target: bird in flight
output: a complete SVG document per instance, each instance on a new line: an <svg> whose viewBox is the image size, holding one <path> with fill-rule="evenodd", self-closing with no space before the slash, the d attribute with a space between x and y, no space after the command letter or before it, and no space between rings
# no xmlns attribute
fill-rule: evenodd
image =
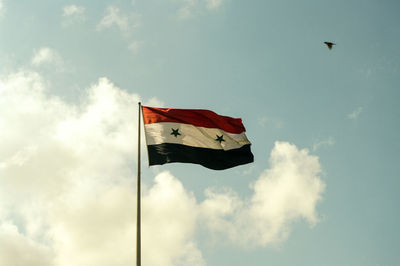
<svg viewBox="0 0 400 266"><path fill-rule="evenodd" d="M335 46L335 43L325 41L324 44L326 44L330 51L332 48L334 44Z"/></svg>

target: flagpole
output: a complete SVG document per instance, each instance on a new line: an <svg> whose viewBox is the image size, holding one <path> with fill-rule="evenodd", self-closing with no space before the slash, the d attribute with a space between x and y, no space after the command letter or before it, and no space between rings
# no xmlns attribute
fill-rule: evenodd
<svg viewBox="0 0 400 266"><path fill-rule="evenodd" d="M141 126L140 128L141 120L140 118L141 114L141 104L139 101L138 105L139 109L138 110L138 156L137 177L137 219L136 250L136 266L141 266L141 201L141 191L140 187L141 163L141 147L140 143L141 135Z"/></svg>

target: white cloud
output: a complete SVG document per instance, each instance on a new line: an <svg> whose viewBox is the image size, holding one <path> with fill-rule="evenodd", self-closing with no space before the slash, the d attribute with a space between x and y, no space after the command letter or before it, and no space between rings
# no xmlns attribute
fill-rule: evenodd
<svg viewBox="0 0 400 266"><path fill-rule="evenodd" d="M83 15L85 11L85 8L83 6L71 5L67 5L69 6L64 6L63 11L63 16L65 17L79 15Z"/></svg>
<svg viewBox="0 0 400 266"><path fill-rule="evenodd" d="M0 18L4 12L5 8L3 1L4 0L0 0Z"/></svg>
<svg viewBox="0 0 400 266"><path fill-rule="evenodd" d="M313 151L315 151L319 149L320 147L324 147L333 146L335 143L335 141L333 137L330 137L324 140L317 140L313 145Z"/></svg>
<svg viewBox="0 0 400 266"><path fill-rule="evenodd" d="M150 98L147 102L146 100L145 105L157 107L164 107L165 105L165 103L157 98L155 97Z"/></svg>
<svg viewBox="0 0 400 266"><path fill-rule="evenodd" d="M363 107L359 107L352 112L353 113L348 114L348 118L351 119L355 120L358 119L359 116L363 110Z"/></svg>
<svg viewBox="0 0 400 266"><path fill-rule="evenodd" d="M259 126L264 127L271 126L278 129L283 127L283 122L281 120L267 116L263 116L258 118L258 122Z"/></svg>
<svg viewBox="0 0 400 266"><path fill-rule="evenodd" d="M149 265L163 265L167 266L178 265L205 265L201 253L196 246L195 242L193 241L197 217L196 209L197 205L193 194L187 192L180 181L179 181L168 172L163 172L155 177L155 185L152 187L144 198L143 211L143 216L145 220L143 224L143 228L145 232L151 233L151 237L145 238L143 244L148 247L153 247L143 251ZM154 257L154 249L158 251Z"/></svg>
<svg viewBox="0 0 400 266"><path fill-rule="evenodd" d="M55 66L58 70L62 70L63 68L63 60L59 53L53 49L48 47L41 47L37 52L36 50L31 60L31 64L34 66L50 65L48 64Z"/></svg>
<svg viewBox="0 0 400 266"><path fill-rule="evenodd" d="M175 0L179 5L179 7L176 14L177 19L182 20L186 20L194 17L206 11L210 11L219 9L223 4L224 0Z"/></svg>
<svg viewBox="0 0 400 266"><path fill-rule="evenodd" d="M75 23L82 22L85 20L85 7L81 6L73 5L68 5L66 6L65 7L64 5L62 17L63 15L63 20L62 24L63 26L67 26L71 25Z"/></svg>
<svg viewBox="0 0 400 266"><path fill-rule="evenodd" d="M0 190L0 265L39 266L90 266L129 265L135 262L136 210L135 172L132 168L135 164L137 127L137 103L141 97L119 89L106 78L102 78L88 88L80 103L72 104L50 95L46 83L39 74L32 72L19 72L0 79ZM270 156L270 168L264 171L252 186L254 193L249 199L242 199L233 189L225 188L206 189L206 200L198 203L193 194L185 189L180 181L168 172L162 172L155 177L154 184L143 188L142 207L142 259L144 264L151 266L193 265L201 266L206 264L201 251L197 245L195 235L199 225L204 225L215 236L248 246L263 246L284 241L289 234L291 224L301 218L314 225L318 220L316 204L321 200L324 184L318 176L321 170L317 157L286 142L277 142ZM159 103L158 99L152 99L148 102Z"/></svg>
<svg viewBox="0 0 400 266"><path fill-rule="evenodd" d="M143 42L141 41L136 40L132 42L131 43L128 48L133 54L137 54L140 49L142 48L143 44Z"/></svg>
<svg viewBox="0 0 400 266"><path fill-rule="evenodd" d="M134 172L131 168L136 154L136 144L133 140L136 134L137 103L140 99L138 95L127 93L114 86L108 79L102 78L88 89L85 98L77 105L68 104L55 97L48 96L46 84L38 74L33 72L19 72L0 80L0 139L0 213L0 259L1 265L21 265L90 266L127 265L135 262L136 213ZM196 217L192 210L196 203L193 195L185 191L181 183L168 173L162 173L155 178L155 184L143 193L143 258L146 265L204 265L203 258L193 239ZM18 260L11 261L12 256L18 256Z"/></svg>
<svg viewBox="0 0 400 266"><path fill-rule="evenodd" d="M242 174L245 175L249 175L253 173L255 169L255 168L254 164L251 165L246 168L248 169L243 170Z"/></svg>
<svg viewBox="0 0 400 266"><path fill-rule="evenodd" d="M270 168L264 171L252 186L255 194L248 200L240 200L234 191L218 193L206 191L207 198L202 204L203 216L212 231L228 236L236 244L248 246L264 246L281 242L287 238L290 232L290 224L302 217L312 225L318 221L318 216L316 210L316 205L321 199L325 186L319 176L321 169L317 157L309 154L308 150L298 150L295 145L285 142L276 142L270 156Z"/></svg>
<svg viewBox="0 0 400 266"><path fill-rule="evenodd" d="M194 16L193 12L194 13L197 6L197 0L181 0L181 5L177 12L177 18L180 20L185 20L193 17Z"/></svg>
<svg viewBox="0 0 400 266"><path fill-rule="evenodd" d="M207 9L208 9L212 10L217 9L222 5L223 1L224 0L206 0L206 5Z"/></svg>
<svg viewBox="0 0 400 266"><path fill-rule="evenodd" d="M106 10L106 14L98 24L97 26L97 30L100 31L110 28L114 27L114 26L118 28L122 33L127 34L133 29L139 27L140 24L139 19L140 16L136 14L134 15L129 15L124 13L118 8L113 6L109 6Z"/></svg>
<svg viewBox="0 0 400 266"><path fill-rule="evenodd" d="M20 233L15 225L9 222L0 223L0 265L15 266L25 265L36 266L49 266L53 265L51 259L50 250L46 247L31 240Z"/></svg>

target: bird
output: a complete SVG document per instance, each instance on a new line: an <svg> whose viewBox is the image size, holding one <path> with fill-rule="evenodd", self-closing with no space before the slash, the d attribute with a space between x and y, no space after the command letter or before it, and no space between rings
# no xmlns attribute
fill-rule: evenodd
<svg viewBox="0 0 400 266"><path fill-rule="evenodd" d="M325 41L324 44L326 44L330 51L332 49L333 45L337 45L334 43Z"/></svg>

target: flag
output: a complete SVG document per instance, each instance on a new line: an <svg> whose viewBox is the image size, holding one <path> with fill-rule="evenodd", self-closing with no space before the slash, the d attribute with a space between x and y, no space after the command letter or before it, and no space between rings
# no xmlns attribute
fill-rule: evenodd
<svg viewBox="0 0 400 266"><path fill-rule="evenodd" d="M199 164L205 167L216 170L221 170L253 162L254 159L250 149L250 143L245 134L245 129L240 118L233 118L219 115L209 110L191 109L156 108L154 107L142 106L142 110L147 147L148 151L149 165L159 165L176 162Z"/></svg>

